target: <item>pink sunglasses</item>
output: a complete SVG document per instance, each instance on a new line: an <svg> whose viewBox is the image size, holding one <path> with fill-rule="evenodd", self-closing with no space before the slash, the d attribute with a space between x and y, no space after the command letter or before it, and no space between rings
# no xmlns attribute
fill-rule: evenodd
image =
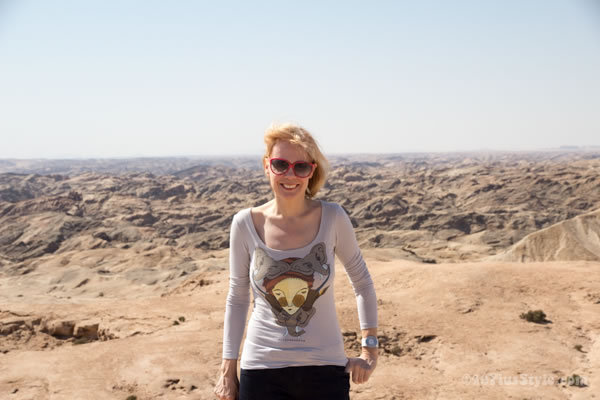
<svg viewBox="0 0 600 400"><path fill-rule="evenodd" d="M316 165L315 163L311 163L306 161L297 161L293 163L285 159L281 158L270 158L269 161L271 170L274 174L279 175L285 175L291 167L295 176L302 178L308 177L312 172Z"/></svg>

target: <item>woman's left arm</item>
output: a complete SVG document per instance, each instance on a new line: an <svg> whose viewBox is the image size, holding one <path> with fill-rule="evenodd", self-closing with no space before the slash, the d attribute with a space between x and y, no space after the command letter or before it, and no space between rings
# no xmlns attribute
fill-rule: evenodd
<svg viewBox="0 0 600 400"><path fill-rule="evenodd" d="M336 228L336 244L335 251L346 270L350 279L356 298L362 337L377 336L377 300L374 285L365 262L360 251L350 219L342 207L338 206L335 224ZM350 358L347 365L346 370L352 374L353 383L363 383L367 381L377 365L378 348L362 347L360 358Z"/></svg>

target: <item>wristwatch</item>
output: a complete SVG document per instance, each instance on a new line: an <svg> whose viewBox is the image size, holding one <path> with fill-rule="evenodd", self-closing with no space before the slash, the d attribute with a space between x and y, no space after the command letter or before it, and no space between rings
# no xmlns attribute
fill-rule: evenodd
<svg viewBox="0 0 600 400"><path fill-rule="evenodd" d="M377 348L379 343L379 342L376 336L367 336L366 338L362 338L361 344L363 346L361 347Z"/></svg>

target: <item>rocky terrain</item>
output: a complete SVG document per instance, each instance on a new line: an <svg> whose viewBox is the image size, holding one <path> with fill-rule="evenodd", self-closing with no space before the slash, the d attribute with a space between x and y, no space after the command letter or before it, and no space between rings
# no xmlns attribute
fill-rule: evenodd
<svg viewBox="0 0 600 400"><path fill-rule="evenodd" d="M332 157L332 175L317 198L340 203L350 216L376 284L380 307L382 355L377 371L370 383L352 387L352 399L506 399L592 399L600 384L600 344L598 340L600 299L600 153L566 153L397 155ZM49 163L4 162L0 182L0 399L124 399L134 395L139 399L208 399L219 366L224 304L227 286L229 224L236 211L268 201L271 192L256 159L239 158L204 160L180 159L107 162ZM340 292L339 315L349 354L358 349L356 306L346 278L340 273L336 289ZM495 379L528 376L552 378L552 385L481 383L480 376ZM518 317L521 313L540 308L549 320L534 324ZM585 378L584 386L558 380L577 374Z"/></svg>
<svg viewBox="0 0 600 400"><path fill-rule="evenodd" d="M528 235L506 251L489 258L493 260L518 261L524 262L537 261L560 261L579 260L598 261L600 257L600 210L596 210L553 225Z"/></svg>
<svg viewBox="0 0 600 400"><path fill-rule="evenodd" d="M339 158L335 160L329 180L318 197L340 203L351 217L361 244L370 247L399 249L403 258L434 263L443 261L474 260L505 250L528 234L600 207L600 156L593 154L524 155L499 153L480 157L455 155L411 157L391 156L361 161ZM198 259L199 251L226 249L228 245L228 230L233 214L243 208L260 204L270 199L270 189L257 163L244 162L248 167L232 167L236 162L224 160L222 164L200 165L166 175L155 175L150 173L102 174L90 172L72 176L5 173L0 176L0 251L5 263L20 270L31 268L37 257L47 254L115 248L127 250L132 247L143 252L162 246Z"/></svg>
<svg viewBox="0 0 600 400"><path fill-rule="evenodd" d="M113 175L119 175L144 172L155 174L170 174L193 167L201 166L210 166L221 163L224 159L215 157L142 157L136 158L92 159L0 159L0 173L35 174L49 175L54 174L60 174L72 176L90 172L105 173ZM227 161L234 161L236 165L255 168L257 164L256 157L230 157Z"/></svg>

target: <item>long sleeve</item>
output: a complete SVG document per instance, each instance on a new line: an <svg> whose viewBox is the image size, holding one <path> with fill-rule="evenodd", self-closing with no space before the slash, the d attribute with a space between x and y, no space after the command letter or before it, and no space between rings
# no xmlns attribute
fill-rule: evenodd
<svg viewBox="0 0 600 400"><path fill-rule="evenodd" d="M250 257L247 242L247 238L242 227L239 213L234 216L231 227L230 236L230 244L229 261L230 267L229 290L226 302L226 307L224 323L223 352L223 358L228 359L237 359L238 357L245 326L248 309L250 303L249 286L249 271Z"/></svg>
<svg viewBox="0 0 600 400"><path fill-rule="evenodd" d="M354 229L348 216L341 206L337 205L336 210L335 224L336 232L336 237L335 252L344 266L348 275L356 297L360 325L361 329L373 328L377 327L377 300L374 285L365 262L363 258L355 236Z"/></svg>

